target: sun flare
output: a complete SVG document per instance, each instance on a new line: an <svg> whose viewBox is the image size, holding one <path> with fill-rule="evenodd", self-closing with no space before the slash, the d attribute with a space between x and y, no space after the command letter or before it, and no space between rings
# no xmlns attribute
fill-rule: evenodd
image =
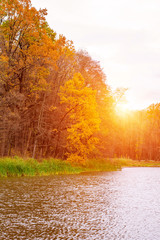
<svg viewBox="0 0 160 240"><path fill-rule="evenodd" d="M125 115L132 110L129 109L129 107L127 103L117 103L115 109L117 114L120 115Z"/></svg>
<svg viewBox="0 0 160 240"><path fill-rule="evenodd" d="M117 114L121 116L125 116L136 110L136 106L135 106L129 102L127 101L125 102L118 102L115 107L115 110Z"/></svg>
<svg viewBox="0 0 160 240"><path fill-rule="evenodd" d="M126 116L132 112L137 111L138 109L134 96L129 92L131 91L127 91L127 93L126 91L123 97L125 98L123 98L118 101L117 102L115 106L115 110L117 114L124 117L125 116Z"/></svg>

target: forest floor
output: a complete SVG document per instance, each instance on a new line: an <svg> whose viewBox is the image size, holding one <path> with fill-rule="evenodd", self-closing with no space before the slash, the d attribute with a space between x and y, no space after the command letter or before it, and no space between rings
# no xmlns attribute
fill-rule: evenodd
<svg viewBox="0 0 160 240"><path fill-rule="evenodd" d="M56 159L41 160L29 159L24 159L16 156L14 157L10 157L0 158L0 177L26 176L42 176L46 175L67 174L76 174L84 172L108 171L113 171L120 170L124 167L160 167L160 161L156 161L148 160L149 161L141 160L133 160L125 158L99 159L97 159L87 160L85 164L83 165L75 165L74 163L74 166L69 163L68 162Z"/></svg>

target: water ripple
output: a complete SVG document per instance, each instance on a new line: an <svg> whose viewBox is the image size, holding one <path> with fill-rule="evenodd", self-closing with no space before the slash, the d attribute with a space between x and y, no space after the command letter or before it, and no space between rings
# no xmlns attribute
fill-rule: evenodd
<svg viewBox="0 0 160 240"><path fill-rule="evenodd" d="M48 177L32 177L0 179L0 239L64 239L69 240L84 239L125 240L160 240L160 168L126 168L121 171L106 173L97 173L77 175L56 176Z"/></svg>

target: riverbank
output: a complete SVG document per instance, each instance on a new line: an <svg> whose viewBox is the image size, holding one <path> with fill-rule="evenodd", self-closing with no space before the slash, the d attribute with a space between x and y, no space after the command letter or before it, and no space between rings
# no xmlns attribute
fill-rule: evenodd
<svg viewBox="0 0 160 240"><path fill-rule="evenodd" d="M65 174L73 174L80 173L81 171L80 167L74 167L64 161L63 161L56 159L43 160L39 161L34 159L25 159L15 156L17 157L10 158L8 157L4 158L0 158L0 175L1 177L20 176L34 176L38 175L39 176L46 175Z"/></svg>
<svg viewBox="0 0 160 240"><path fill-rule="evenodd" d="M104 171L114 171L119 170L124 167L160 167L160 162L154 161L140 161L122 158L104 159L98 159L87 160L85 164L86 165L81 166L77 165L73 166L65 161L54 159L43 160L39 161L34 159L24 159L16 156L16 157L11 158L7 157L4 158L0 158L0 177L23 176L36 176L36 175L40 176L45 175L68 174L78 174L83 172Z"/></svg>

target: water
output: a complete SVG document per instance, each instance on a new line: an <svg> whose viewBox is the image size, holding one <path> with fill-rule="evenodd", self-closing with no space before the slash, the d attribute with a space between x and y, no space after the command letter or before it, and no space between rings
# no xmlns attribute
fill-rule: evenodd
<svg viewBox="0 0 160 240"><path fill-rule="evenodd" d="M69 240L90 239L119 240L123 239L128 240L160 240L160 168L126 168L121 171L105 173L93 173L77 175L72 175L44 177L2 178L0 180L0 239L64 239Z"/></svg>

